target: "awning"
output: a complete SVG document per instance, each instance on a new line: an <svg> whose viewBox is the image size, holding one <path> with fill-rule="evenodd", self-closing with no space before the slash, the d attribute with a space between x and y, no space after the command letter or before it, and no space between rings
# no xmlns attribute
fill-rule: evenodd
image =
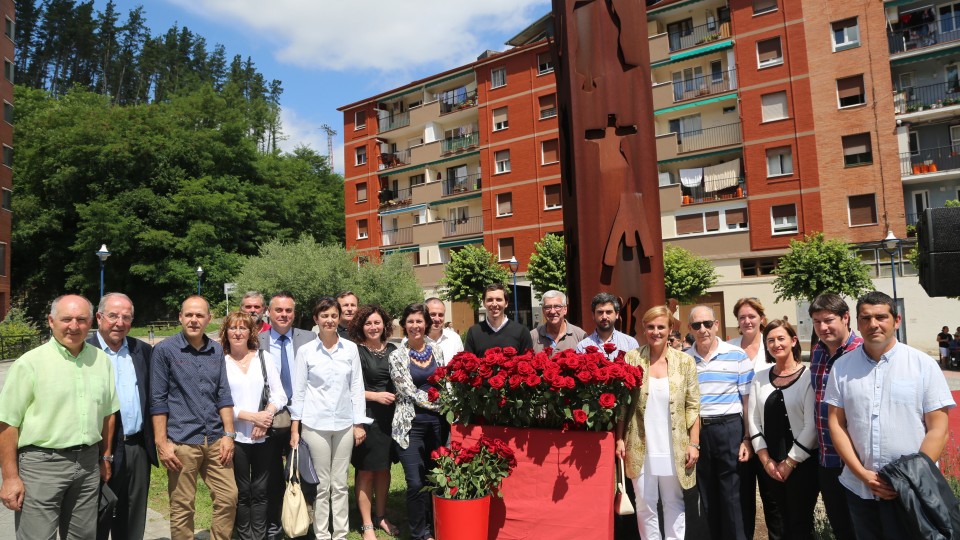
<svg viewBox="0 0 960 540"><path fill-rule="evenodd" d="M957 49L960 48L960 41L956 41L943 48L928 52L909 56L891 59L891 66L897 66L939 58L947 56L953 56L957 54Z"/></svg>
<svg viewBox="0 0 960 540"><path fill-rule="evenodd" d="M896 7L911 4L915 4L918 0L884 0L884 8Z"/></svg>
<svg viewBox="0 0 960 540"><path fill-rule="evenodd" d="M446 248L457 247L474 244L483 243L483 237L481 237L466 239L461 239L449 241L443 241L438 243L438 248Z"/></svg>
<svg viewBox="0 0 960 540"><path fill-rule="evenodd" d="M463 76L468 74L473 73L473 69L468 69L451 75L438 80L432 81L426 85L426 88L430 88L451 80L463 77Z"/></svg>
<svg viewBox="0 0 960 540"><path fill-rule="evenodd" d="M671 55L668 59L657 63L651 64L651 68L655 68L681 61L694 58L733 47L733 40L729 38L720 42Z"/></svg>
<svg viewBox="0 0 960 540"><path fill-rule="evenodd" d="M405 253L418 252L419 250L419 246L411 246L402 248L394 249L388 249L383 251L383 255L389 255L401 253Z"/></svg>
<svg viewBox="0 0 960 540"><path fill-rule="evenodd" d="M380 216L386 215L417 211L422 210L427 208L427 204L419 204L421 205L406 206L378 212Z"/></svg>
<svg viewBox="0 0 960 540"><path fill-rule="evenodd" d="M717 151L709 153L694 153L666 160L661 160L657 162L660 165L670 164L695 159L708 158L743 152L741 147Z"/></svg>
<svg viewBox="0 0 960 540"><path fill-rule="evenodd" d="M670 4L665 6L659 7L653 7L648 9L647 12L648 16L655 15L675 9L698 3L701 0L687 0Z"/></svg>
<svg viewBox="0 0 960 540"><path fill-rule="evenodd" d="M479 150L463 154L459 154L455 156L426 163L398 169L381 172L377 173L379 177L389 177L390 175L417 170L452 161L474 156L479 154Z"/></svg>
<svg viewBox="0 0 960 540"><path fill-rule="evenodd" d="M447 198L443 198L430 202L429 205L434 207L452 203L475 199L479 198L483 195L480 191L476 191L476 192L461 196L457 197Z"/></svg>
<svg viewBox="0 0 960 540"><path fill-rule="evenodd" d="M736 99L739 95L736 92L728 94L720 96L698 100L654 111L654 115L659 115L677 111L709 104L712 103Z"/></svg>

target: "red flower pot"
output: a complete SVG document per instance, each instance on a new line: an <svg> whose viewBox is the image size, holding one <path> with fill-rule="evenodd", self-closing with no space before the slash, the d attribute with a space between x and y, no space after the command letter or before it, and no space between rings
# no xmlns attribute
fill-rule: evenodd
<svg viewBox="0 0 960 540"><path fill-rule="evenodd" d="M437 540L488 540L491 495L475 499L457 500L440 497L434 494L433 498L434 512L434 533Z"/></svg>

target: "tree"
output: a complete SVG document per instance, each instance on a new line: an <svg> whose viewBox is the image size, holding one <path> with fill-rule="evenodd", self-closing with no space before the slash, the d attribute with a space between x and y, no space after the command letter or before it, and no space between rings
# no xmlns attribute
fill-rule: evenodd
<svg viewBox="0 0 960 540"><path fill-rule="evenodd" d="M509 272L501 265L497 261L494 255L481 246L473 245L467 245L462 249L452 253L450 262L446 265L443 276L440 281L443 298L452 301L467 301L475 310L480 307L483 289L491 283L507 283L510 276Z"/></svg>
<svg viewBox="0 0 960 540"><path fill-rule="evenodd" d="M561 236L553 234L546 234L534 247L534 252L531 256L527 271L536 299L540 300L545 292L551 290L566 291L566 274L564 241Z"/></svg>
<svg viewBox="0 0 960 540"><path fill-rule="evenodd" d="M317 243L311 236L303 235L296 241L271 240L261 246L259 254L246 260L237 275L238 291L257 290L263 292L267 298L273 293L280 290L291 291L299 306L298 313L302 325L309 325L312 308L321 297L335 295L346 290L354 290L363 304L372 303L380 304L390 315L398 316L406 305L423 299L423 291L416 279L410 257L404 254L387 255L382 261L373 261L357 265L356 254L337 245Z"/></svg>
<svg viewBox="0 0 960 540"><path fill-rule="evenodd" d="M829 292L852 298L856 298L873 287L867 267L851 249L850 245L838 239L826 240L820 232L805 237L803 241L791 240L788 253L782 256L775 270L774 290L777 294L776 303L786 299L811 301L821 294Z"/></svg>
<svg viewBox="0 0 960 540"><path fill-rule="evenodd" d="M667 298L675 298L682 303L690 302L700 296L708 289L718 282L719 276L711 262L685 249L667 244L664 249L664 272L665 294Z"/></svg>

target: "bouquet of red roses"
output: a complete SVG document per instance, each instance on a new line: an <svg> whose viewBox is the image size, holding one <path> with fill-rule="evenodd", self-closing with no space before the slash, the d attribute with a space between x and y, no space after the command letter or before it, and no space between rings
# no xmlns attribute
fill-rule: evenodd
<svg viewBox="0 0 960 540"><path fill-rule="evenodd" d="M455 441L448 447L441 447L431 453L435 466L428 474L428 485L425 490L436 491L438 496L450 499L463 500L483 497L491 493L501 496L500 489L503 479L508 477L517 464L513 451L502 440L482 437L474 446L466 447Z"/></svg>
<svg viewBox="0 0 960 540"><path fill-rule="evenodd" d="M615 346L607 344L608 349L602 351L595 347L588 347L585 354L566 349L551 357L549 349L541 353L527 352L519 355L514 348L492 348L482 358L465 352L455 356L447 366L438 368L430 381L438 386L429 392L431 401L438 402L449 422L482 422L501 426L604 431L611 430L630 402L632 391L640 385L642 370L625 362L623 351L614 356Z"/></svg>

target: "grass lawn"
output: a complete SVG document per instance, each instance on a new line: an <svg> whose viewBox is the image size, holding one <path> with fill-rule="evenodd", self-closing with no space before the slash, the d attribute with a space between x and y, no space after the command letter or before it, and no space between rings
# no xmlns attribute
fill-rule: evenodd
<svg viewBox="0 0 960 540"><path fill-rule="evenodd" d="M409 539L409 532L406 521L405 497L406 489L403 471L399 464L394 464L391 470L392 481L388 499L387 514L389 520L401 529L401 534L395 538ZM169 502L167 492L167 478L166 469L161 468L152 468L150 491L148 501L148 506L169 519ZM195 525L196 529L209 529L211 522L212 505L208 487L198 478ZM359 530L361 524L359 512L356 507L353 489L353 467L351 466L349 474L350 498L350 527L351 531L348 535L348 540L362 540ZM380 530L377 530L377 538L392 538Z"/></svg>

